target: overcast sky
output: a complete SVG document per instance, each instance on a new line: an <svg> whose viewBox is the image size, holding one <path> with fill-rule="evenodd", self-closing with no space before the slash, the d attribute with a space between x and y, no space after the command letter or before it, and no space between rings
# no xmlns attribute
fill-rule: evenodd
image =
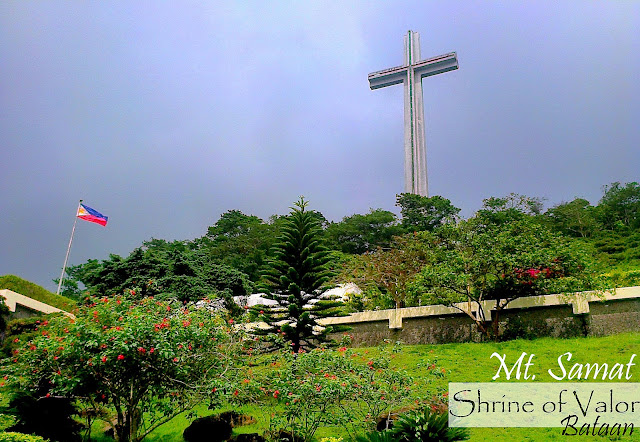
<svg viewBox="0 0 640 442"><path fill-rule="evenodd" d="M377 207L395 211L395 195L403 191L403 89L401 85L370 91L367 74L403 63L403 37L409 29L420 33L423 59L456 50L460 69L423 80L429 192L449 198L467 217L480 207L484 198L515 193L546 198L546 208L581 196L596 204L606 183L640 181L640 1L534 1L522 2L418 1L186 2L79 2L4 0L0 8L0 274L14 274L55 290L52 279L59 276L79 199L109 217L107 228L79 220L69 262L77 265L91 258L104 259L111 253L126 255L146 239L196 239L229 208L266 218L285 213L300 194L332 221Z"/></svg>

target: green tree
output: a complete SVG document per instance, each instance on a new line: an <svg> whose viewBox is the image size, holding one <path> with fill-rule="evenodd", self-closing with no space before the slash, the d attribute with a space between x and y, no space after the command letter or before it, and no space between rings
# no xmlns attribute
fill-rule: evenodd
<svg viewBox="0 0 640 442"><path fill-rule="evenodd" d="M356 214L343 218L339 223L332 223L327 227L326 232L329 244L332 249L342 251L343 253L360 254L373 251L380 247L384 248L389 247L393 237L402 234L403 230L399 225L396 215L389 211L381 209L372 209L369 213L364 215Z"/></svg>
<svg viewBox="0 0 640 442"><path fill-rule="evenodd" d="M375 251L358 256L346 262L336 280L340 283L353 282L357 284L372 298L366 306L370 309L379 308L401 308L419 305L419 298L412 292L407 289L409 285L424 266L432 259L432 255L422 242L420 235L412 234L395 237L388 249L379 248Z"/></svg>
<svg viewBox="0 0 640 442"><path fill-rule="evenodd" d="M430 264L424 267L411 285L412 290L428 294L432 303L453 306L469 316L485 336L498 339L498 325L500 313L512 300L522 297L554 293L562 293L596 288L596 282L593 276L594 263L591 250L586 244L552 232L532 218L524 218L497 224L487 224L480 218L476 217L456 225L450 224L434 232L421 234L432 256ZM491 319L487 320L487 308L492 310Z"/></svg>
<svg viewBox="0 0 640 442"><path fill-rule="evenodd" d="M109 406L115 411L115 434L118 441L140 441L155 428L178 414L211 396L213 387L220 391L228 390L234 381L233 377L241 363L241 331L226 324L220 317L213 315L205 309L196 309L145 298L136 301L125 297L97 299L82 307L74 320L67 317L57 317L39 324L38 335L22 342L2 367L8 383L15 389L28 392L35 397L64 397L74 399L84 408L87 416L96 415L99 410Z"/></svg>
<svg viewBox="0 0 640 442"><path fill-rule="evenodd" d="M596 218L596 211L594 207L590 205L588 200L577 198L570 202L557 205L547 211L545 215L554 229L570 236L584 238L592 237L598 230L601 227Z"/></svg>
<svg viewBox="0 0 640 442"><path fill-rule="evenodd" d="M541 214L543 207L543 199L512 193L505 197L493 197L483 200L483 207L476 213L475 218L483 223L497 225L527 218L535 217Z"/></svg>
<svg viewBox="0 0 640 442"><path fill-rule="evenodd" d="M440 196L426 197L409 193L404 193L397 195L396 204L401 208L402 220L402 226L408 231L431 231L444 224L455 221L460 210L451 204L450 200Z"/></svg>
<svg viewBox="0 0 640 442"><path fill-rule="evenodd" d="M249 279L254 282L259 281L261 268L265 264L269 254L269 250L276 240L281 222L277 220L267 223L256 216L246 215L238 210L231 210L224 213L216 223L209 228L205 236L194 241L195 246L209 256L214 262L232 267L248 275Z"/></svg>
<svg viewBox="0 0 640 442"><path fill-rule="evenodd" d="M331 327L323 328L318 325L318 319L338 314L338 308L341 304L332 300L321 299L321 290L332 274L329 270L330 254L322 243L322 231L315 215L306 209L308 203L301 197L294 205L282 228L282 235L274 246L273 255L264 274L266 297L277 302L279 307L270 308L258 306L252 310L267 324L267 328L255 332L268 335L280 332L289 343L294 351L312 348L327 340L327 334L331 331Z"/></svg>
<svg viewBox="0 0 640 442"><path fill-rule="evenodd" d="M640 228L640 184L636 182L627 183L623 185L619 182L615 182L607 186L604 186L604 194L598 205L600 212L600 220L607 229L614 230L618 226L630 229L636 229Z"/></svg>

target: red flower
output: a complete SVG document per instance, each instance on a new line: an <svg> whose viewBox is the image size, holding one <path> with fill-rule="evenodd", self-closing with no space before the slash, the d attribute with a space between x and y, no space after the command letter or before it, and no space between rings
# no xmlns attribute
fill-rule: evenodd
<svg viewBox="0 0 640 442"><path fill-rule="evenodd" d="M125 358L125 356L121 354L119 354L117 358L119 360L124 360Z"/></svg>
<svg viewBox="0 0 640 442"><path fill-rule="evenodd" d="M172 361L177 363L178 362L178 358L176 357L173 359L174 360Z"/></svg>
<svg viewBox="0 0 640 442"><path fill-rule="evenodd" d="M147 352L146 351L146 349L142 347L139 347L138 350L138 352L143 353Z"/></svg>
<svg viewBox="0 0 640 442"><path fill-rule="evenodd" d="M107 360L106 356L103 356L101 360L104 364Z"/></svg>

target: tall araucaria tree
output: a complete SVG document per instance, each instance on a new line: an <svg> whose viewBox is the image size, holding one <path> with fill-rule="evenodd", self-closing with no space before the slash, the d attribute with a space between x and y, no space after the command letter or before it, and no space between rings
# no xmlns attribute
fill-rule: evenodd
<svg viewBox="0 0 640 442"><path fill-rule="evenodd" d="M294 352L315 347L328 340L328 334L336 329L320 326L318 321L323 318L337 315L340 304L334 300L321 298L322 288L332 275L329 269L330 253L322 243L322 231L314 213L306 209L308 204L302 196L294 205L282 228L282 233L273 249L273 257L268 263L268 267L264 274L266 297L277 302L277 307L256 306L253 311L267 326L256 330L257 334L273 336L279 334L291 347Z"/></svg>

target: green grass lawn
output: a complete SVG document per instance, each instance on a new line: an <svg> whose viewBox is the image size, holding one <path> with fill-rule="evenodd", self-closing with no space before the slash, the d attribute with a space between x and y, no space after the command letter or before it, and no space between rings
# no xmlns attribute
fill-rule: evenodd
<svg viewBox="0 0 640 442"><path fill-rule="evenodd" d="M495 352L505 355L510 366L523 352L535 354L534 365L530 371L536 375L536 382L557 382L547 374L547 368L557 369L557 357L569 351L574 355L570 363L627 363L632 353L640 354L640 333L630 333L600 338L594 338L517 340L499 343L478 343L402 346L392 356L393 365L407 370L416 380L415 391L422 397L430 397L448 391L448 382L491 382L499 367L499 360L489 357ZM532 441L565 440L561 429L521 428L475 428L470 431L472 441ZM189 423L184 413L158 428L146 438L151 442L182 441L181 434ZM268 407L249 406L236 410L250 415L257 419L256 423L249 426L236 428L234 433L261 433L268 427L270 415L278 410ZM321 428L316 435L316 439L327 436L346 436L342 428ZM632 435L616 439L588 436L583 437L598 440L640 440L640 428ZM355 351L364 356L378 352L378 348L362 348ZM625 382L640 382L640 367L636 366L631 379ZM200 416L215 413L201 405L194 410ZM100 430L96 428L94 440L105 441L110 440L100 436ZM434 362L439 370L429 369ZM507 382L523 382L513 379ZM640 360L635 360L640 366Z"/></svg>
<svg viewBox="0 0 640 442"><path fill-rule="evenodd" d="M509 362L514 362L523 352L536 354L531 372L536 374L536 382L557 382L547 374L547 368L557 369L557 357L569 351L573 354L571 363L627 363L632 353L640 353L640 332L599 338L554 339L518 340L499 343L479 343L403 346L393 356L393 365L407 369L417 382L416 389L420 396L428 397L447 391L449 382L491 382L499 366L497 359L489 357L495 352L506 355ZM471 432L471 441L532 441L565 440L561 429L523 428L473 428ZM180 441L182 432L188 423L184 416L178 416L152 433L147 439L151 442ZM268 426L269 415L276 410L247 407L241 411L255 417L259 421L252 426L236 428L236 432L248 433L255 432L262 433ZM340 428L320 428L315 439L327 436L346 436ZM604 437L582 436L598 440L640 440L640 428L631 436L610 439ZM444 370L444 376L435 376L429 366L433 363ZM364 348L356 350L361 354L378 352L376 348ZM636 367L635 376L628 382L640 382L640 367ZM202 415L212 413L203 406L198 412ZM523 382L512 379L508 382Z"/></svg>

